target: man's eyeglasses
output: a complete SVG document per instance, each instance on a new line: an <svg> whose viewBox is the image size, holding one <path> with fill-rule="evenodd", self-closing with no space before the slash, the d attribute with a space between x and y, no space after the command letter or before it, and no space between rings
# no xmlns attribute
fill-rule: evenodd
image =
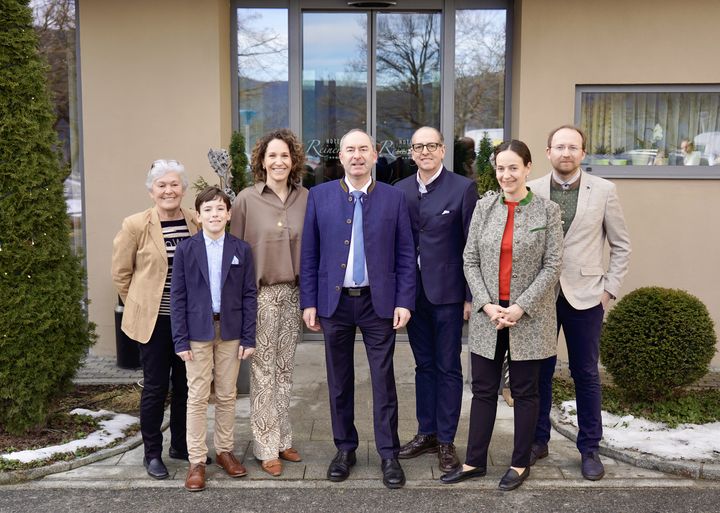
<svg viewBox="0 0 720 513"><path fill-rule="evenodd" d="M443 145L439 143L432 142L424 144L418 143L411 145L412 150L418 153L422 152L425 147L428 151L432 153Z"/></svg>
<svg viewBox="0 0 720 513"><path fill-rule="evenodd" d="M560 145L555 145L557 146L552 146L552 149L557 152L562 153L566 151L566 149L569 153L573 154L577 153L581 151L581 148L577 146L571 145L572 146Z"/></svg>

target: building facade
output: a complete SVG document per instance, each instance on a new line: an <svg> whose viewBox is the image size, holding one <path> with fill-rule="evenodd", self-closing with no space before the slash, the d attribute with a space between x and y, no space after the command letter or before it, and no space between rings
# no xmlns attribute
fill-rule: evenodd
<svg viewBox="0 0 720 513"><path fill-rule="evenodd" d="M378 180L392 182L412 172L406 151L412 129L425 124L441 127L451 156L461 156L459 139L515 137L528 142L534 157L533 178L550 170L544 151L548 130L563 123L579 123L587 129L590 143L584 168L617 184L633 243L631 268L622 292L649 285L681 288L701 298L720 327L717 260L720 253L720 231L709 203L720 191L720 78L716 61L712 60L720 3L707 0L668 1L573 0L399 0L395 2L177 0L136 1L77 0L83 214L91 320L98 324L99 341L92 351L105 356L115 354L114 309L117 299L109 274L112 240L124 217L151 205L143 184L149 163L159 158L174 158L186 164L191 181L200 176L217 182L206 158L209 148L227 148L233 129L245 134L250 146L262 132L278 126L288 126L302 136L308 156L307 186L337 177L336 139L350 128L361 127L376 136L380 157L375 173ZM184 204L191 206L194 192L189 190ZM462 168L463 159L455 159L455 172ZM720 366L717 354L711 365Z"/></svg>

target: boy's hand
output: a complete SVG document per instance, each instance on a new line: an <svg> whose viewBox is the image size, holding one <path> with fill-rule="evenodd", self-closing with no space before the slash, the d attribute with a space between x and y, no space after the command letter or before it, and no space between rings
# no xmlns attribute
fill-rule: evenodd
<svg viewBox="0 0 720 513"><path fill-rule="evenodd" d="M242 346L239 346L238 355L238 359L242 360L246 360L250 358L254 353L255 352L255 348L246 348Z"/></svg>
<svg viewBox="0 0 720 513"><path fill-rule="evenodd" d="M186 350L188 351L182 351L178 353L175 353L184 361L192 361L193 359L193 355L191 350Z"/></svg>

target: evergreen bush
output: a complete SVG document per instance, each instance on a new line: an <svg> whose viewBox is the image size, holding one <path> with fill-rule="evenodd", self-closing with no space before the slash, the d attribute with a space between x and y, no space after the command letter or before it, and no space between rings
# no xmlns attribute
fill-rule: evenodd
<svg viewBox="0 0 720 513"><path fill-rule="evenodd" d="M650 400L668 397L678 388L691 384L704 375L715 352L716 336L712 320L705 305L696 297L682 290L653 287L643 287L632 292L619 301L609 314L601 335L601 360L617 386L628 398Z"/></svg>
<svg viewBox="0 0 720 513"><path fill-rule="evenodd" d="M250 185L247 173L248 163L248 159L246 153L246 142L244 137L239 131L234 131L231 137L231 141L229 151L231 162L231 168L232 180L230 184L231 189L237 194L249 185Z"/></svg>
<svg viewBox="0 0 720 513"><path fill-rule="evenodd" d="M0 149L0 309L0 426L12 433L20 433L45 423L50 402L68 386L89 346L94 342L94 326L87 321L84 294L84 270L80 259L71 251L70 226L62 185L69 169L62 165L53 124L55 116L46 85L46 66L39 57L37 37L32 25L32 15L26 0L0 0Z"/></svg>
<svg viewBox="0 0 720 513"><path fill-rule="evenodd" d="M481 196L489 190L496 191L500 191L499 183L497 182L496 173L493 165L491 159L494 149L492 142L486 131L479 143L479 148L476 161L477 179L477 184L478 194Z"/></svg>

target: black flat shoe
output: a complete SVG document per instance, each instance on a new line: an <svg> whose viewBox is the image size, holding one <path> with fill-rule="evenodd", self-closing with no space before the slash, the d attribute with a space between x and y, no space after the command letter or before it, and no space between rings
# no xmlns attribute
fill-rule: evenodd
<svg viewBox="0 0 720 513"><path fill-rule="evenodd" d="M146 470L148 475L153 478L159 480L165 479L169 477L169 473L166 467L161 458L153 458L148 461L146 458L143 458L143 464Z"/></svg>
<svg viewBox="0 0 720 513"><path fill-rule="evenodd" d="M508 470L502 478L498 486L499 489L503 491L510 491L515 489L519 487L527 478L530 474L530 467L526 467L524 471L519 475L516 470L512 469L512 468Z"/></svg>
<svg viewBox="0 0 720 513"><path fill-rule="evenodd" d="M464 471L462 464L459 467L448 473L441 476L440 481L445 484L451 484L458 483L471 478L480 477L484 477L486 474L486 469L478 467L471 470Z"/></svg>
<svg viewBox="0 0 720 513"><path fill-rule="evenodd" d="M328 468L327 475L327 479L333 482L341 482L348 478L350 474L350 467L356 464L356 455L354 450L348 451L338 450Z"/></svg>
<svg viewBox="0 0 720 513"><path fill-rule="evenodd" d="M189 457L188 452L182 452L177 450L170 446L169 451L169 458L174 459L188 461ZM213 461L211 457L207 456L206 459L206 465L211 465Z"/></svg>
<svg viewBox="0 0 720 513"><path fill-rule="evenodd" d="M383 459L381 463L381 468L383 475L383 483L387 488L394 489L402 488L405 484L406 481L403 469L397 459Z"/></svg>

